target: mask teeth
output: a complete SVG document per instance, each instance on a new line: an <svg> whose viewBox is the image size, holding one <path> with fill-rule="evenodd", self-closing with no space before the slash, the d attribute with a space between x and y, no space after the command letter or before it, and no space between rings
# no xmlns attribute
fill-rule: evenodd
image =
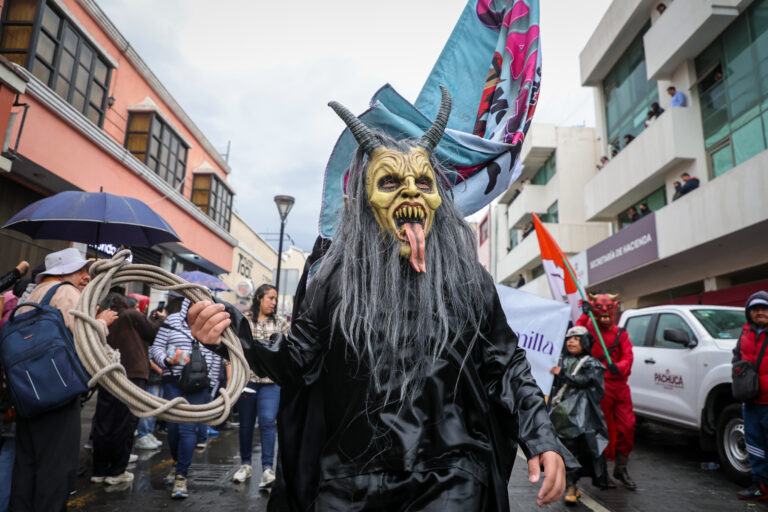
<svg viewBox="0 0 768 512"><path fill-rule="evenodd" d="M401 219L407 222L413 222L424 221L426 218L426 213L423 207L419 206L404 205L397 209L394 213L395 219Z"/></svg>

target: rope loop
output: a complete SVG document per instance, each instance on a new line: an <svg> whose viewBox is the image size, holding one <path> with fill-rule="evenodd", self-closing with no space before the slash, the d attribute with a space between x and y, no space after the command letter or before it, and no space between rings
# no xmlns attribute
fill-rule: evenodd
<svg viewBox="0 0 768 512"><path fill-rule="evenodd" d="M96 319L96 307L114 285L130 282L143 282L158 290L173 291L195 302L213 299L205 287L190 283L156 266L128 263L131 252L125 249L119 251L110 259L97 261L90 266L91 281L82 292L76 308L71 311L75 319L73 332L78 356L91 377L88 384L90 388L97 383L128 406L132 413L141 418L156 416L164 420L179 423L204 423L215 425L223 422L229 416L233 397L239 396L249 380L250 369L237 336L231 326L222 335L222 342L229 350L231 365L231 374L226 387L220 389L217 397L209 403L198 405L190 404L183 396L168 400L152 395L129 380L120 359L120 353L108 345L101 324Z"/></svg>

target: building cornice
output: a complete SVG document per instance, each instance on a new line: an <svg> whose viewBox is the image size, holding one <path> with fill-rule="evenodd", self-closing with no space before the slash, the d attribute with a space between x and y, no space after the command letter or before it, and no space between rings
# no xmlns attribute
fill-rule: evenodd
<svg viewBox="0 0 768 512"><path fill-rule="evenodd" d="M220 168L227 174L231 173L231 168L223 157L195 124L151 70L130 44L93 0L76 0L80 4L112 40L121 52L158 95L159 97L181 121Z"/></svg>
<svg viewBox="0 0 768 512"><path fill-rule="evenodd" d="M97 50L112 67L119 68L119 63L87 30L77 18L65 5L62 0L52 0L52 3L62 12L69 22L75 25L78 30L93 47Z"/></svg>
<svg viewBox="0 0 768 512"><path fill-rule="evenodd" d="M166 198L174 203L192 217L233 247L238 245L238 241L228 232L217 224L190 201L185 198L175 189L163 180L125 148L119 144L42 82L23 67L15 65L28 80L26 92L31 96L39 101L81 134L159 191Z"/></svg>

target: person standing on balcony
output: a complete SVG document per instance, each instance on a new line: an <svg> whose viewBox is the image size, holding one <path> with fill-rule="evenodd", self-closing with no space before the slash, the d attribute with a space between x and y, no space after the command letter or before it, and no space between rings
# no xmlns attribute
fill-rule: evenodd
<svg viewBox="0 0 768 512"><path fill-rule="evenodd" d="M677 91L675 86L671 86L667 88L667 93L671 96L670 107L687 107L687 99L684 93L680 91Z"/></svg>
<svg viewBox="0 0 768 512"><path fill-rule="evenodd" d="M519 273L519 277L516 286L516 288L520 288L526 284L526 281L523 275Z"/></svg>
<svg viewBox="0 0 768 512"><path fill-rule="evenodd" d="M699 187L700 181L697 177L692 177L689 173L685 172L680 176L684 184L679 188L680 196L686 195L686 194Z"/></svg>

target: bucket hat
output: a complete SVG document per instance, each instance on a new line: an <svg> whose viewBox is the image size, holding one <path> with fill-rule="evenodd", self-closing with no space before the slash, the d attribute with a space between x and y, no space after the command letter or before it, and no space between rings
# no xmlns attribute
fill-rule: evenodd
<svg viewBox="0 0 768 512"><path fill-rule="evenodd" d="M66 275L71 274L81 269L92 262L83 258L80 252L74 248L69 248L48 254L45 259L45 270L36 276L35 281L39 284L45 276L49 276Z"/></svg>

